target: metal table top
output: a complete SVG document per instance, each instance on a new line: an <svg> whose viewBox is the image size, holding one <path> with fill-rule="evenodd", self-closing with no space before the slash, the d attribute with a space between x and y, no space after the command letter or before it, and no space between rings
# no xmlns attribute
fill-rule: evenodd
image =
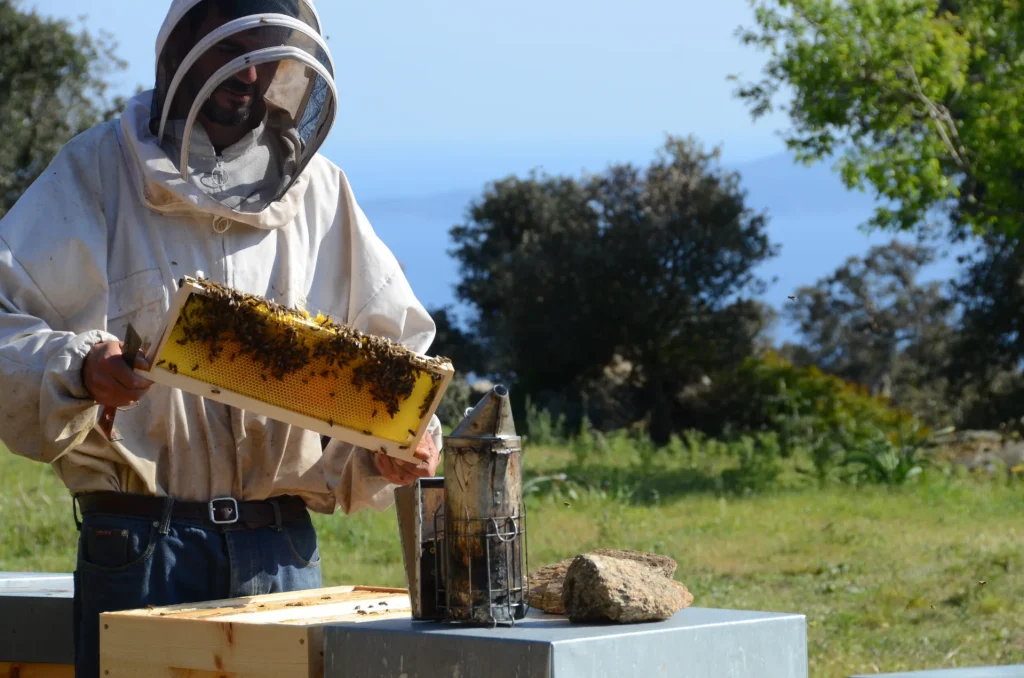
<svg viewBox="0 0 1024 678"><path fill-rule="evenodd" d="M28 595L33 596L62 597L66 595L73 595L73 578L72 574L52 573L8 572L0 572L0 595L7 596Z"/></svg>
<svg viewBox="0 0 1024 678"><path fill-rule="evenodd" d="M880 674L870 674L871 678L1024 678L1024 665L1008 665L1006 666L969 667L962 668L929 670ZM868 675L855 675L848 678L868 678Z"/></svg>
<svg viewBox="0 0 1024 678"><path fill-rule="evenodd" d="M803 615L687 607L668 621L636 624L573 624L563 617L533 611L514 627L480 628L401 619L328 626L324 629L325 678L417 678L487 676L491 678L608 678L684 676L690 678L807 678L806 620Z"/></svg>
<svg viewBox="0 0 1024 678"><path fill-rule="evenodd" d="M73 605L74 588L72 575L56 573L0 572L0 662L71 664L74 658Z"/></svg>

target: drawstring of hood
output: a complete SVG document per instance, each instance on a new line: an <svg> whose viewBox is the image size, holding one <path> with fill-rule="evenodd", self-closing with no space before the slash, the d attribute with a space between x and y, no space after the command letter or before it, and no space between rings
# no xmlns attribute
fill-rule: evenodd
<svg viewBox="0 0 1024 678"><path fill-rule="evenodd" d="M207 218L222 217L231 222L265 230L276 230L291 224L303 206L304 197L309 187L310 176L308 170L300 173L283 196L256 211L243 211L232 208L217 200L191 181L183 180L174 163L149 128L152 91L139 94L130 99L116 128L119 142L136 191L147 208L164 215L189 217L203 216Z"/></svg>

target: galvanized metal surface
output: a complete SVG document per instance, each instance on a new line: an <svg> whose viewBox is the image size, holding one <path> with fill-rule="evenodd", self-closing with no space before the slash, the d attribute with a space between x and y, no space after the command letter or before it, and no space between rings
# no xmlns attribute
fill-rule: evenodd
<svg viewBox="0 0 1024 678"><path fill-rule="evenodd" d="M73 576L68 574L14 573L4 572L0 574L0 662L71 664L74 659L73 614Z"/></svg>
<svg viewBox="0 0 1024 678"><path fill-rule="evenodd" d="M870 678L1024 678L1024 665L1009 665L1007 666L971 667L955 669L944 669L878 674L870 674ZM867 674L859 675L848 677L850 678L868 678Z"/></svg>
<svg viewBox="0 0 1024 678"><path fill-rule="evenodd" d="M514 627L482 628L406 620L393 620L329 626L324 629L325 678L474 678L677 678L808 678L805 616L797 614L781 614L688 607L666 622L624 625L595 625L571 624L565 618L532 611Z"/></svg>

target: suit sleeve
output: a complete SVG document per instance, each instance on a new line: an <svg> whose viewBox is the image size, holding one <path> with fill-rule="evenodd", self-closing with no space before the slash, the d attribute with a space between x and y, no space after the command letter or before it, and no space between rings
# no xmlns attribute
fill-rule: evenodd
<svg viewBox="0 0 1024 678"><path fill-rule="evenodd" d="M105 221L102 195L88 151L75 144L65 147L0 222L0 378L5 394L0 400L0 439L11 452L38 462L53 463L83 440L96 424L98 409L82 383L81 366L93 344L114 338L104 331L106 298L105 267Z"/></svg>

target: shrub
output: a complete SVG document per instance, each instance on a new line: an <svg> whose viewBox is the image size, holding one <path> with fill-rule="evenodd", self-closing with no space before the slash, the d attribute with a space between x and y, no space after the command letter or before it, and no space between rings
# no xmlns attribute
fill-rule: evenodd
<svg viewBox="0 0 1024 678"><path fill-rule="evenodd" d="M738 467L726 469L722 472L723 487L727 490L736 493L755 493L774 489L783 469L780 460L780 447L777 433L765 433L754 436L743 436L729 446L729 456L737 459Z"/></svg>
<svg viewBox="0 0 1024 678"><path fill-rule="evenodd" d="M737 371L720 378L702 398L702 417L707 433L733 440L753 434L774 432L778 438L778 456L787 459L805 450L814 468L809 472L823 484L831 479L852 477L841 473L852 464L851 455L864 467L867 459L888 459L885 445L894 445L897 437L915 450L928 435L927 428L910 413L893 407L887 399L871 395L865 388L824 372L817 368L795 366L772 352L760 357L748 359ZM898 463L890 472L859 474L860 480L877 477L900 481L910 477Z"/></svg>
<svg viewBox="0 0 1024 678"><path fill-rule="evenodd" d="M852 479L859 483L899 485L922 472L927 460L919 456L924 440L915 426L897 433L882 434L879 430L859 449L848 452L843 460L843 466L852 467Z"/></svg>

